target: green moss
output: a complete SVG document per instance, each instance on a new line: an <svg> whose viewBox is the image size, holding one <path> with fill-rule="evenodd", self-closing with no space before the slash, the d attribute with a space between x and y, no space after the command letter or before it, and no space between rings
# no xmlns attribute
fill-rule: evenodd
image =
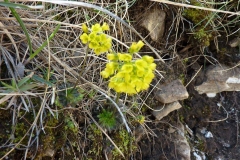
<svg viewBox="0 0 240 160"><path fill-rule="evenodd" d="M212 35L211 33L207 33L209 32L207 31L203 28L199 29L196 29L196 32L194 34L194 38L198 40L201 44L205 46L209 46L213 36Z"/></svg>
<svg viewBox="0 0 240 160"><path fill-rule="evenodd" d="M102 156L103 146L103 135L100 129L98 129L98 127L94 124L93 124L89 126L88 131L88 136L87 136L90 141L92 141L89 143L91 143L88 152L87 150L88 158L88 159L92 159L90 158L96 159L96 154L98 158L99 159L103 159L104 157Z"/></svg>
<svg viewBox="0 0 240 160"><path fill-rule="evenodd" d="M114 141L118 147L122 152L124 154L125 158L124 159L115 147L112 151L113 157L114 160L126 159L129 159L132 153L134 153L134 152L137 148L135 143L133 142L135 141L134 137L131 136L125 129L121 128L118 132L116 132L113 139L114 139Z"/></svg>
<svg viewBox="0 0 240 160"><path fill-rule="evenodd" d="M183 114L179 114L179 118L180 122L184 123L184 119L185 119Z"/></svg>
<svg viewBox="0 0 240 160"><path fill-rule="evenodd" d="M209 16L210 12L208 11L198 9L188 8L189 9L185 9L183 13L183 17L184 16L192 21L195 25L199 24L205 19ZM196 0L192 0L191 3L191 5L196 6L202 7L201 3L200 2Z"/></svg>
<svg viewBox="0 0 240 160"><path fill-rule="evenodd" d="M205 151L206 147L206 143L202 140L198 139L198 143L195 145L197 149L201 151Z"/></svg>
<svg viewBox="0 0 240 160"><path fill-rule="evenodd" d="M180 74L179 77L180 81L181 79L182 84L185 84L185 74Z"/></svg>
<svg viewBox="0 0 240 160"><path fill-rule="evenodd" d="M0 126L0 144L5 144L10 137L12 123L11 125L11 112L8 110L6 110L0 109L0 123L1 121ZM4 156L10 149L6 149L2 148L0 150L0 157ZM4 104L0 104L0 108L1 107L5 108L6 106ZM13 159L12 155L11 153L8 157L8 158Z"/></svg>
<svg viewBox="0 0 240 160"><path fill-rule="evenodd" d="M78 129L74 124L72 121L70 114L67 112L61 112L59 113L58 114L58 118L54 117L49 113L48 114L45 121L45 126L44 130L46 134L41 134L40 136L40 140L41 148L40 152L38 152L36 159L40 159L43 157L48 156L46 154L48 150L53 150L56 152L61 150L65 145L67 141L68 138L69 142L76 142L77 140ZM74 154L72 153L68 153L69 155L73 155L70 157L73 158ZM75 145L70 144L73 146ZM67 152L65 153L66 155L67 153Z"/></svg>
<svg viewBox="0 0 240 160"><path fill-rule="evenodd" d="M193 38L198 40L199 43L204 46L209 46L211 41L213 40L213 34L214 36L213 28L209 22L212 21L212 12L198 9L188 8L183 11L183 16L190 20L194 23L195 27L190 30L193 32ZM199 1L195 0L193 0L192 2L191 0L191 5L204 7ZM207 7L209 6L204 6Z"/></svg>
<svg viewBox="0 0 240 160"><path fill-rule="evenodd" d="M112 157L111 159L114 160L122 160L129 159L131 154L135 152L137 148L134 142L134 137L131 136L125 129L121 128L119 129L121 130L116 131L110 135L115 144L116 144L123 154L124 154L125 158L122 157L122 156L116 148L112 148L112 145L110 141L106 138L104 138L102 131L98 129L98 127L94 124L93 124L89 126L88 130L88 134L87 138L90 140L90 144L89 149L87 152L88 156L87 159L96 159L96 155L97 155L97 159L105 159L104 154L103 154L105 149L107 148L111 148L113 150L110 150Z"/></svg>

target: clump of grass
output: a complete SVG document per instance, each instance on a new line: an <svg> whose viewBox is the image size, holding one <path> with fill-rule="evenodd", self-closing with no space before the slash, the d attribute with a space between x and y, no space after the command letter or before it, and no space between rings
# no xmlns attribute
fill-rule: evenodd
<svg viewBox="0 0 240 160"><path fill-rule="evenodd" d="M104 110L98 115L100 125L104 128L108 129L110 132L116 125L116 117L114 113L112 112L114 111Z"/></svg>

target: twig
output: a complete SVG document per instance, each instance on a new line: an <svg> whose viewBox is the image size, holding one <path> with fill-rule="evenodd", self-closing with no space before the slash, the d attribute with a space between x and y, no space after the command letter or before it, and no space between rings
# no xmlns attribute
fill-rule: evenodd
<svg viewBox="0 0 240 160"><path fill-rule="evenodd" d="M202 66L201 66L194 76L192 78L187 84L187 85L184 86L187 87L193 80L198 74L200 72L202 68Z"/></svg>
<svg viewBox="0 0 240 160"><path fill-rule="evenodd" d="M215 123L223 121L227 119L228 119L228 113L226 109L225 110L225 106L224 108L221 103L217 103L218 106L223 108L227 115L224 119L217 120L213 121L204 121L206 122L210 122Z"/></svg>

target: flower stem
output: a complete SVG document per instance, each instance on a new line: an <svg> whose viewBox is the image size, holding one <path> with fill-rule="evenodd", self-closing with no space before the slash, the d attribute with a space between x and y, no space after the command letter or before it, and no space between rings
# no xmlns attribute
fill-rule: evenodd
<svg viewBox="0 0 240 160"><path fill-rule="evenodd" d="M117 93L115 101L117 105L118 104L120 96L120 93L118 91Z"/></svg>
<svg viewBox="0 0 240 160"><path fill-rule="evenodd" d="M71 94L76 87L80 80L80 75L81 77L84 71L85 65L86 67L86 63L87 59L86 61L88 53L89 49L88 44L87 43L86 47L84 61L82 66L81 67L81 71L78 76L77 80L74 85L74 86L70 92Z"/></svg>

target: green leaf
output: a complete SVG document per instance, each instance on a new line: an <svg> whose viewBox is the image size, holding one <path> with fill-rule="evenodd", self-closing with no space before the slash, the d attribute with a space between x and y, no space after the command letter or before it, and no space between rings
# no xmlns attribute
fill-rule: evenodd
<svg viewBox="0 0 240 160"><path fill-rule="evenodd" d="M24 85L20 87L19 86L19 90L23 92L36 87L39 85L37 84L27 84L25 85Z"/></svg>
<svg viewBox="0 0 240 160"><path fill-rule="evenodd" d="M8 7L15 8L25 9L29 9L30 7L20 4L17 4L9 2L0 2L0 6Z"/></svg>
<svg viewBox="0 0 240 160"><path fill-rule="evenodd" d="M12 78L11 83L12 87L16 89L17 89L16 85L16 81L13 79Z"/></svg>
<svg viewBox="0 0 240 160"><path fill-rule="evenodd" d="M47 40L45 40L43 44L32 54L30 56L29 60L33 59L39 52L43 50L43 48L47 45L50 40L51 42L51 40L55 35L60 28L61 25L59 24L55 29L53 33L51 34Z"/></svg>
<svg viewBox="0 0 240 160"><path fill-rule="evenodd" d="M13 91L17 91L15 90L17 89L12 86L7 84L8 83L1 82L3 86Z"/></svg>
<svg viewBox="0 0 240 160"><path fill-rule="evenodd" d="M11 12L13 15L17 20L24 32L26 36L28 43L30 54L32 54L32 44L30 38L30 37L26 28L26 27L20 17L16 11L13 7L9 7L9 8L11 11ZM7 3L9 3L9 1L7 0L3 0Z"/></svg>
<svg viewBox="0 0 240 160"><path fill-rule="evenodd" d="M35 80L48 85L52 87L55 85L51 83L52 82L47 81L44 79L36 75L33 75L32 79L33 78Z"/></svg>
<svg viewBox="0 0 240 160"><path fill-rule="evenodd" d="M18 82L18 87L20 87L25 83L32 77L29 76L27 76L25 77Z"/></svg>

